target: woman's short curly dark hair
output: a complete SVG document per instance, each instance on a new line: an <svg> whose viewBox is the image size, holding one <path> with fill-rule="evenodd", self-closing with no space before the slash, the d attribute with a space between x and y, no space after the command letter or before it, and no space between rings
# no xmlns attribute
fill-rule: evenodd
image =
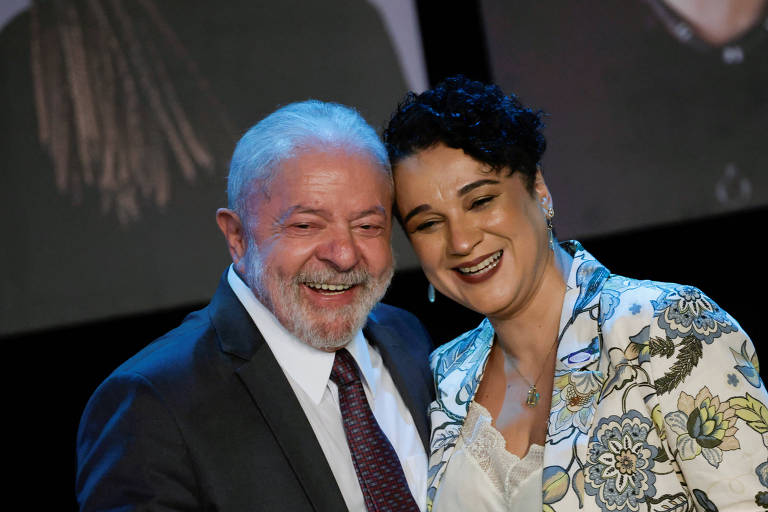
<svg viewBox="0 0 768 512"><path fill-rule="evenodd" d="M402 160L420 151L441 143L452 148L462 149L467 155L490 166L492 171L499 172L506 167L510 175L516 171L522 172L527 189L532 192L537 166L546 147L546 141L541 132L543 112L530 110L523 105L514 94L506 96L498 86L484 84L459 75L445 80L435 87L420 94L408 93L393 115L383 133L383 137L393 169Z"/></svg>

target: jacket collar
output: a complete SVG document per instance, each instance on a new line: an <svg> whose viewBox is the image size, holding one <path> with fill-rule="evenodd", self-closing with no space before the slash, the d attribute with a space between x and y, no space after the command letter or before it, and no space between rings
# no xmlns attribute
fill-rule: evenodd
<svg viewBox="0 0 768 512"><path fill-rule="evenodd" d="M210 320L216 332L221 350L244 360L251 360L255 353L265 342L252 320L228 284L226 270L222 276L217 289L208 307Z"/></svg>
<svg viewBox="0 0 768 512"><path fill-rule="evenodd" d="M602 265L576 241L569 241L562 244L563 248L572 255L573 260L566 285L566 291L563 303L559 329L558 352L556 371L573 371L583 369L599 358L600 319L600 301L602 288L610 275L609 271Z"/></svg>

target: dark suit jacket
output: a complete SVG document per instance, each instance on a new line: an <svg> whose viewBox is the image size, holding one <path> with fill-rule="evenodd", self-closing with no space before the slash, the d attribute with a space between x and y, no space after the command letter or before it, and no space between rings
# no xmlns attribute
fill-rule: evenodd
<svg viewBox="0 0 768 512"><path fill-rule="evenodd" d="M179 327L159 338L114 371L98 388L84 410L77 438L78 470L76 488L81 511L111 510L322 511L347 510L329 466L309 424L287 380L259 331L227 283L225 273L209 306L188 316ZM413 418L426 449L429 435L427 409L434 395L428 362L431 340L414 315L381 303L371 312L364 330L367 340L377 346Z"/></svg>

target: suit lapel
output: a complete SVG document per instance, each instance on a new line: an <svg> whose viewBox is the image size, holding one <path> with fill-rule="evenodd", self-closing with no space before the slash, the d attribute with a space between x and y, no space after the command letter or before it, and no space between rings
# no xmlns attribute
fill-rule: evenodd
<svg viewBox="0 0 768 512"><path fill-rule="evenodd" d="M370 316L364 332L367 340L379 348L383 360L401 396L409 410L420 436L426 452L429 453L429 427L427 412L431 399L428 393L428 388L424 383L423 370L410 355L405 340L391 329L374 321L370 321Z"/></svg>
<svg viewBox="0 0 768 512"><path fill-rule="evenodd" d="M228 285L225 273L211 304L211 319L218 334L222 350L246 361L234 370L247 389L266 422L272 434L284 453L286 459L316 511L346 510L346 505L323 452L297 398L275 358L252 320Z"/></svg>
<svg viewBox="0 0 768 512"><path fill-rule="evenodd" d="M330 467L311 427L283 372L264 341L250 361L238 368L237 372L250 393L270 428L312 504L317 511L336 510L344 510L346 506Z"/></svg>

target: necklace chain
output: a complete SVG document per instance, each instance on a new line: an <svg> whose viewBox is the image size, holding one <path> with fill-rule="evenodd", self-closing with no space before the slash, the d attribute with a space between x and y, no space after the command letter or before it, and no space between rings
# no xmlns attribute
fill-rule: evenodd
<svg viewBox="0 0 768 512"><path fill-rule="evenodd" d="M515 370L529 387L525 403L529 407L533 408L537 405L540 399L540 395L536 387L536 385L547 367L543 366L537 378L531 384L518 368L517 364L514 360L510 359L510 362ZM558 341L556 338L544 359L545 363L547 361Z"/></svg>

